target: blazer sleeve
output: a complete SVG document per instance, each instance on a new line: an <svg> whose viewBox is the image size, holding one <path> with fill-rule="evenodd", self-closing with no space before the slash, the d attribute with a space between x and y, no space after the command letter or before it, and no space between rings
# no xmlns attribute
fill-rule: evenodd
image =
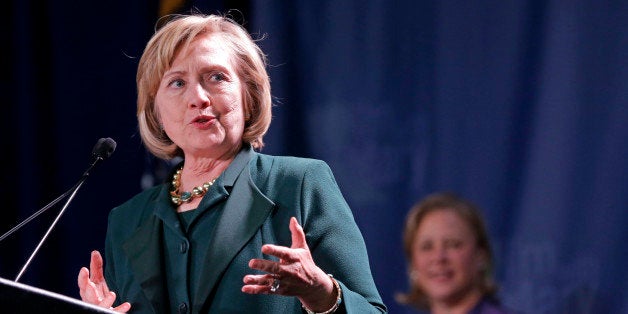
<svg viewBox="0 0 628 314"><path fill-rule="evenodd" d="M305 232L308 245L310 249L315 263L324 271L332 275L341 285L343 297L341 308L335 313L386 313L387 310L377 290L371 273L366 246L363 238L350 209L341 192L329 166L324 161L314 161L308 165L303 176L301 188L301 222Z"/></svg>

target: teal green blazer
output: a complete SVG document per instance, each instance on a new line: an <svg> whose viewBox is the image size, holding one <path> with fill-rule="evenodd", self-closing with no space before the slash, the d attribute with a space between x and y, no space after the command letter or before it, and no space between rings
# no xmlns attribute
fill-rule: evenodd
<svg viewBox="0 0 628 314"><path fill-rule="evenodd" d="M288 227L290 217L296 217L304 229L308 245L317 266L337 279L342 289L343 301L337 313L383 313L387 311L372 278L365 244L348 205L342 195L330 169L323 161L303 158L270 156L258 153L246 146L214 185L225 195L210 247L204 258L201 283L196 291L189 292L197 302L187 308L187 313L303 313L299 300L295 297L272 295L252 295L241 292L244 275L255 273L248 266L248 260L255 258L269 258L261 253L262 244L291 245L291 235ZM171 310L165 276L163 244L164 216L156 214L165 210L174 211L168 196L168 184L164 183L143 192L110 212L105 248L105 277L110 289L118 295L117 302L131 302L133 313L167 313ZM198 208L204 206L204 198Z"/></svg>

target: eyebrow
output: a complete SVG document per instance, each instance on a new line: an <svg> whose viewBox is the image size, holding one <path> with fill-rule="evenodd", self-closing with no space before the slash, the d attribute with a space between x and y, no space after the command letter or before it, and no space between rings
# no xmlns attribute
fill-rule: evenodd
<svg viewBox="0 0 628 314"><path fill-rule="evenodd" d="M180 70L172 71L169 70L164 73L162 77L172 76L175 75L179 75L187 73L187 71Z"/></svg>

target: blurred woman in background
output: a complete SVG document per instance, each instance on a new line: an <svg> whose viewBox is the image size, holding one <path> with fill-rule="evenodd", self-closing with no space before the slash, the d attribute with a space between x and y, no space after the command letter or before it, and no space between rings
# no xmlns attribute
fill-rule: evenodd
<svg viewBox="0 0 628 314"><path fill-rule="evenodd" d="M410 291L397 295L397 302L436 314L500 314L511 313L500 305L495 296L497 288L492 276L493 259L491 249L485 226L479 211L473 204L451 193L437 193L429 196L413 206L406 219L403 237L405 254L408 262Z"/></svg>

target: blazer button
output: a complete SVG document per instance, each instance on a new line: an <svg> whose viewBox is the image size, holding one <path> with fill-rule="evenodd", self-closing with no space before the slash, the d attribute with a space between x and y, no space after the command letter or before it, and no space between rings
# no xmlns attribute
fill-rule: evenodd
<svg viewBox="0 0 628 314"><path fill-rule="evenodd" d="M188 309L187 305L185 302L181 302L178 309L178 313L183 314L187 313L187 309Z"/></svg>
<svg viewBox="0 0 628 314"><path fill-rule="evenodd" d="M180 248L180 253L186 253L188 248L188 246L187 242L183 241L184 242L181 242L180 246L179 250Z"/></svg>

